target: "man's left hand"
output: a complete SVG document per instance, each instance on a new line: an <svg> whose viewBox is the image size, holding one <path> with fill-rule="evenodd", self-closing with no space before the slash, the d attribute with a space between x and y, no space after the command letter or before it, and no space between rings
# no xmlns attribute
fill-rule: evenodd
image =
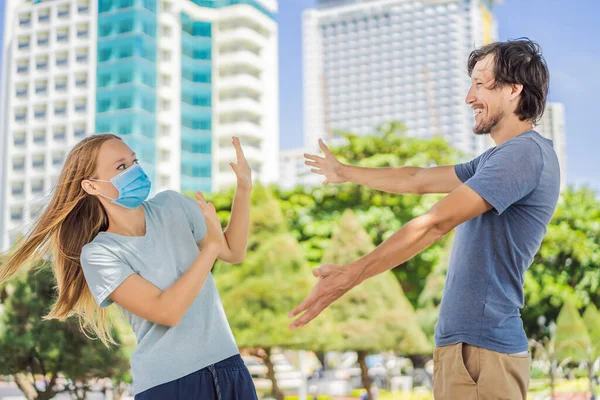
<svg viewBox="0 0 600 400"><path fill-rule="evenodd" d="M290 312L289 317L292 318L303 312L305 312L288 326L291 329L304 326L315 318L327 307L355 286L356 278L352 276L351 271L348 267L339 265L325 264L313 270L313 276L320 278L306 299Z"/></svg>

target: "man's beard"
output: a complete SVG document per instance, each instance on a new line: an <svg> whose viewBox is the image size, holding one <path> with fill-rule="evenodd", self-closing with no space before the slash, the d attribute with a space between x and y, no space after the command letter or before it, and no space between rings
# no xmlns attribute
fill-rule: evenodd
<svg viewBox="0 0 600 400"><path fill-rule="evenodd" d="M491 133L491 131L499 122L503 118L504 114L501 110L495 115L491 117L486 121L482 121L478 123L477 122L473 128L474 134L479 135L483 135Z"/></svg>

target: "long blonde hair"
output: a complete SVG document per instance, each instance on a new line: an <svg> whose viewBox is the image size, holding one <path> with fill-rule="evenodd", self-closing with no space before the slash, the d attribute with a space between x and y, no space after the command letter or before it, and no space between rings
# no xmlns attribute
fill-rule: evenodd
<svg viewBox="0 0 600 400"><path fill-rule="evenodd" d="M68 154L49 203L26 237L21 240L0 269L0 283L9 280L22 267L40 259L49 252L53 255L53 267L58 297L45 319L56 319L63 321L74 315L78 317L81 329L85 334L92 333L107 346L115 343L111 333L114 322L108 310L98 307L86 283L80 260L81 251L84 245L92 241L99 232L108 229L108 218L105 210L98 198L85 192L81 184L83 180L91 177L95 174L100 146L108 140L121 138L112 134L99 134L88 137L77 143Z"/></svg>

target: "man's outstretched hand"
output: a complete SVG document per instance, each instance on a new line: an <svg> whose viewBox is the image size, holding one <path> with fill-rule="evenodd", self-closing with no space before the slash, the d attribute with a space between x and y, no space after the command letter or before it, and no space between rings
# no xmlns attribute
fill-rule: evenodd
<svg viewBox="0 0 600 400"><path fill-rule="evenodd" d="M323 175L327 178L323 183L323 185L348 182L343 173L344 166L333 154L321 139L319 139L318 143L325 156L326 157L322 157L305 153L304 155L306 159L305 164L315 168L311 168L312 173Z"/></svg>
<svg viewBox="0 0 600 400"><path fill-rule="evenodd" d="M303 314L289 325L290 329L304 326L315 318L327 307L355 286L356 277L352 275L351 269L345 266L330 264L325 264L313 270L313 275L319 279L306 299L296 307L289 313L289 317L292 318L303 312Z"/></svg>

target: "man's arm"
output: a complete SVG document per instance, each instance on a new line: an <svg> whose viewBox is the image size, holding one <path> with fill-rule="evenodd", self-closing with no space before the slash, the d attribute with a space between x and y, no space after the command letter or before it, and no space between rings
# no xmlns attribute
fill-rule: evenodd
<svg viewBox="0 0 600 400"><path fill-rule="evenodd" d="M457 226L492 209L491 205L472 189L468 186L463 184L432 207L429 212L412 220L404 226L370 253L361 258L348 266L357 285L368 278L388 270L407 261L440 239Z"/></svg>
<svg viewBox="0 0 600 400"><path fill-rule="evenodd" d="M339 162L323 142L319 139L319 145L326 157L305 154L306 164L313 167L312 172L326 176L325 184L350 182L363 185L374 189L397 194L408 194L449 193L460 186L462 182L457 176L453 166L444 166L428 168L422 168L410 166L402 167L367 168L348 165Z"/></svg>
<svg viewBox="0 0 600 400"><path fill-rule="evenodd" d="M307 298L290 313L290 318L307 311L289 326L290 328L301 327L319 315L321 311L351 289L368 278L393 268L407 261L438 240L457 226L492 209L491 205L468 186L463 184L441 200L427 213L412 220L368 254L347 266L325 265L313 271L314 275L320 279Z"/></svg>
<svg viewBox="0 0 600 400"><path fill-rule="evenodd" d="M415 167L411 166L401 167L367 168L348 165L343 165L342 174L346 179L346 181L366 186L374 189L397 194L416 194L441 193L445 194L451 192L462 184L455 172L454 166L445 166L426 168Z"/></svg>

